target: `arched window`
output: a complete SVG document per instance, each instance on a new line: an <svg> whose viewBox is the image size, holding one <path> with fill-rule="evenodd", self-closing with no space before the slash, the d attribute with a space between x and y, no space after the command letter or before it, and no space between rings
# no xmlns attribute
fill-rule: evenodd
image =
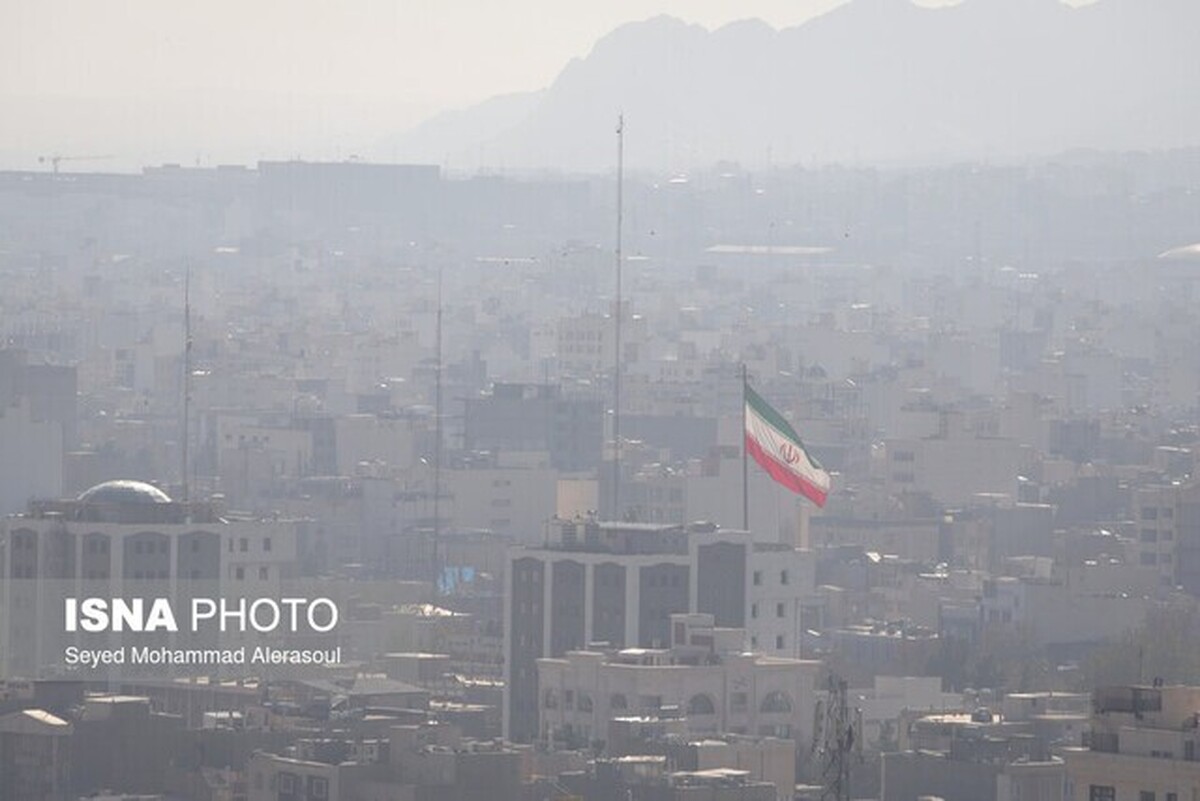
<svg viewBox="0 0 1200 801"><path fill-rule="evenodd" d="M760 706L760 713L791 713L793 709L791 698L786 693L779 691L773 691L764 698Z"/></svg>
<svg viewBox="0 0 1200 801"><path fill-rule="evenodd" d="M577 704L578 711L585 713L589 713L593 712L593 702L589 695L581 692L578 697Z"/></svg>
<svg viewBox="0 0 1200 801"><path fill-rule="evenodd" d="M626 696L620 693L615 693L610 698L609 705L611 710L626 710L628 707Z"/></svg>
<svg viewBox="0 0 1200 801"><path fill-rule="evenodd" d="M689 716L696 715L710 715L715 714L715 706L711 697L705 694L699 694L692 697L688 702L686 711Z"/></svg>
<svg viewBox="0 0 1200 801"><path fill-rule="evenodd" d="M543 704L545 709L556 709L558 706L558 702L557 695L553 689L547 689L544 694L544 700Z"/></svg>

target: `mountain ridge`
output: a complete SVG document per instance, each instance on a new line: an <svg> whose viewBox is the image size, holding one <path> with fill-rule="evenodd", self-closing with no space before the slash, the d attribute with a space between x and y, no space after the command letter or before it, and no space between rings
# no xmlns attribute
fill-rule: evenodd
<svg viewBox="0 0 1200 801"><path fill-rule="evenodd" d="M734 21L712 30L665 15L622 25L597 40L586 56L571 60L545 89L495 98L470 108L441 114L390 140L392 151L404 158L460 167L552 168L586 172L612 170L615 116L623 110L627 121L627 158L632 167L681 171L727 159L746 163L881 162L1014 157L1074 148L1146 149L1188 146L1200 141L1200 110L1186 98L1200 96L1200 58L1191 49L1187 32L1200 26L1200 5L1178 0L1102 0L1075 8L1054 0L971 0L943 9L920 8L907 0L854 0L802 24L779 29L755 19Z"/></svg>

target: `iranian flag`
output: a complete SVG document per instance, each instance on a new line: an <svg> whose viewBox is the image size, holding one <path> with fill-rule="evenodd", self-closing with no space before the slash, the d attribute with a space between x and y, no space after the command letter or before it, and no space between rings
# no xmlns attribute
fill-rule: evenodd
<svg viewBox="0 0 1200 801"><path fill-rule="evenodd" d="M813 455L807 451L798 434L782 416L746 384L744 390L745 450L776 481L794 492L804 496L820 507L824 507L830 488L830 477Z"/></svg>

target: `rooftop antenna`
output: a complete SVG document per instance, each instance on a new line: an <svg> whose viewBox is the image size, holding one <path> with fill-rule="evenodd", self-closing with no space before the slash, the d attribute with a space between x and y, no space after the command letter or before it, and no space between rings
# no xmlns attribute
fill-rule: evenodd
<svg viewBox="0 0 1200 801"><path fill-rule="evenodd" d="M822 788L821 801L850 801L850 769L852 756L862 757L861 726L861 710L854 710L853 718L847 702L848 688L847 681L830 673L828 680L827 694L823 707L819 701L815 713L812 750L819 760Z"/></svg>
<svg viewBox="0 0 1200 801"><path fill-rule="evenodd" d="M614 363L613 458L613 520L621 520L620 492L621 474L621 444L620 429L622 346L621 332L622 324L622 235L623 213L623 112L619 116L616 129L617 141L617 186L616 209L615 264L616 280L614 322L614 342L615 346Z"/></svg>
<svg viewBox="0 0 1200 801"><path fill-rule="evenodd" d="M191 264L190 259L185 266L184 303L184 331L182 421L181 454L181 501L186 504L189 500L189 424L191 377L192 372L191 365L192 340L190 314L190 278Z"/></svg>

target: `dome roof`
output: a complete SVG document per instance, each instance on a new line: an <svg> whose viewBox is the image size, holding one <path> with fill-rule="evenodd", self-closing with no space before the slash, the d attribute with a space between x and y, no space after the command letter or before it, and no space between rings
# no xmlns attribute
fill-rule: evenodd
<svg viewBox="0 0 1200 801"><path fill-rule="evenodd" d="M1158 256L1159 259L1169 261L1200 261L1200 243L1189 245L1172 249L1163 253Z"/></svg>
<svg viewBox="0 0 1200 801"><path fill-rule="evenodd" d="M77 500L82 503L133 504L146 505L172 503L171 498L161 490L147 483L133 480L114 480L104 482L92 487L79 495Z"/></svg>

